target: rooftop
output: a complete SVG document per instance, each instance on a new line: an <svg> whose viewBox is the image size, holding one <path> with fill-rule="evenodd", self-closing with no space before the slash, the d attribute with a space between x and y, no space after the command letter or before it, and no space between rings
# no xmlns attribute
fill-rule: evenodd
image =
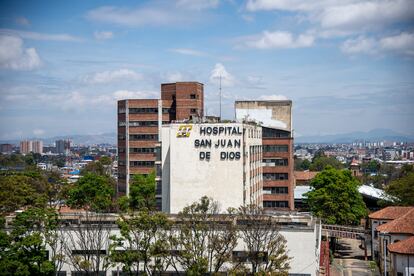
<svg viewBox="0 0 414 276"><path fill-rule="evenodd" d="M304 171L294 171L294 176L296 180L300 180L303 181L307 180L311 180L320 172L311 171L308 170Z"/></svg>
<svg viewBox="0 0 414 276"><path fill-rule="evenodd" d="M394 243L388 245L388 249L390 252L409 255L414 255L414 236L404 240Z"/></svg>
<svg viewBox="0 0 414 276"><path fill-rule="evenodd" d="M393 220L400 217L409 211L409 210L414 209L414 207L396 206L390 206L370 214L369 217L371 219Z"/></svg>
<svg viewBox="0 0 414 276"><path fill-rule="evenodd" d="M375 229L383 233L395 233L406 234L410 234L414 235L414 208L412 207L408 207L412 209L407 210L404 215L403 215L398 218L394 219L394 220L378 226Z"/></svg>

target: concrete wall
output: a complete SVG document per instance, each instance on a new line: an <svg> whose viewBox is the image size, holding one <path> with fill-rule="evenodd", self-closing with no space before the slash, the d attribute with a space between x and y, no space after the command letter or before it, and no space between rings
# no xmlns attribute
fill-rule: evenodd
<svg viewBox="0 0 414 276"><path fill-rule="evenodd" d="M254 120L257 122L261 122L262 126L281 129L289 131L292 131L292 101L236 101L235 105L236 119L239 120L247 119Z"/></svg>
<svg viewBox="0 0 414 276"><path fill-rule="evenodd" d="M169 213L178 213L187 205L199 200L203 196L208 196L219 202L222 212L231 207L238 207L246 203L245 199L250 199L250 189L244 189L250 187L250 179L247 171L247 177L242 174L249 168L250 160L246 160L247 167L243 162L244 154L248 155L250 145L261 145L261 137L258 135L244 140L243 133L243 128L258 128L256 127L236 123L234 124L174 124L163 126L162 135L162 163L163 211ZM219 130L228 129L232 133L212 133L202 132L209 128ZM257 192L255 196L261 196L261 192ZM259 176L254 181L261 181Z"/></svg>

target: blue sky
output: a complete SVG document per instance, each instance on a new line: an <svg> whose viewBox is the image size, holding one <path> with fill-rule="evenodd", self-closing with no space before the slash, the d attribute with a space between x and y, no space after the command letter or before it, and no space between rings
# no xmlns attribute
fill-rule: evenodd
<svg viewBox="0 0 414 276"><path fill-rule="evenodd" d="M207 115L219 114L218 76L222 76L224 118L234 118L234 100L261 99L292 99L294 107L293 119L296 136L330 134L386 128L407 134L414 134L414 2L410 0L250 0L243 1L219 0L155 1L0 1L0 140L73 134L93 134L116 131L116 100L126 98L158 98L161 83L179 81L198 81L204 83Z"/></svg>

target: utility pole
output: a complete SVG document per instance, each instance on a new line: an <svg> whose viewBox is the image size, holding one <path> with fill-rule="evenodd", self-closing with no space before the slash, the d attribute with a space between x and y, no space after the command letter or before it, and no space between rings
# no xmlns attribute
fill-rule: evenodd
<svg viewBox="0 0 414 276"><path fill-rule="evenodd" d="M220 74L219 79L219 94L220 98L219 103L220 104L219 111L219 116L221 122L222 111L221 113L222 107L222 102L221 104L222 99L222 95L221 80L222 76Z"/></svg>

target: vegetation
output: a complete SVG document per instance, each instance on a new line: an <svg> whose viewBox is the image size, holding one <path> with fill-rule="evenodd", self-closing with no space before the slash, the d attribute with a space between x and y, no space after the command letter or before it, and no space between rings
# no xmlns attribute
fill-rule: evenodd
<svg viewBox="0 0 414 276"><path fill-rule="evenodd" d="M148 175L134 175L130 185L129 207L134 210L142 210L140 209L155 210L156 201L155 199L156 189L155 172L153 172Z"/></svg>
<svg viewBox="0 0 414 276"><path fill-rule="evenodd" d="M324 155L323 151L320 151L316 153L311 163L309 160L294 159L295 165L295 170L302 171L306 170L317 171L322 171L328 166L332 167L336 169L343 169L344 165L334 157L328 157Z"/></svg>
<svg viewBox="0 0 414 276"><path fill-rule="evenodd" d="M306 200L313 214L321 218L326 223L330 224L353 225L357 225L360 223L360 219L366 215L366 207L358 190L359 182L352 176L350 171L346 170L338 170L329 166L328 166L312 180L310 185L312 190L304 195L308 198Z"/></svg>
<svg viewBox="0 0 414 276"><path fill-rule="evenodd" d="M393 203L396 205L410 206L414 206L414 172L410 171L400 178L393 181L387 186L385 190L388 195L392 196L395 200Z"/></svg>

